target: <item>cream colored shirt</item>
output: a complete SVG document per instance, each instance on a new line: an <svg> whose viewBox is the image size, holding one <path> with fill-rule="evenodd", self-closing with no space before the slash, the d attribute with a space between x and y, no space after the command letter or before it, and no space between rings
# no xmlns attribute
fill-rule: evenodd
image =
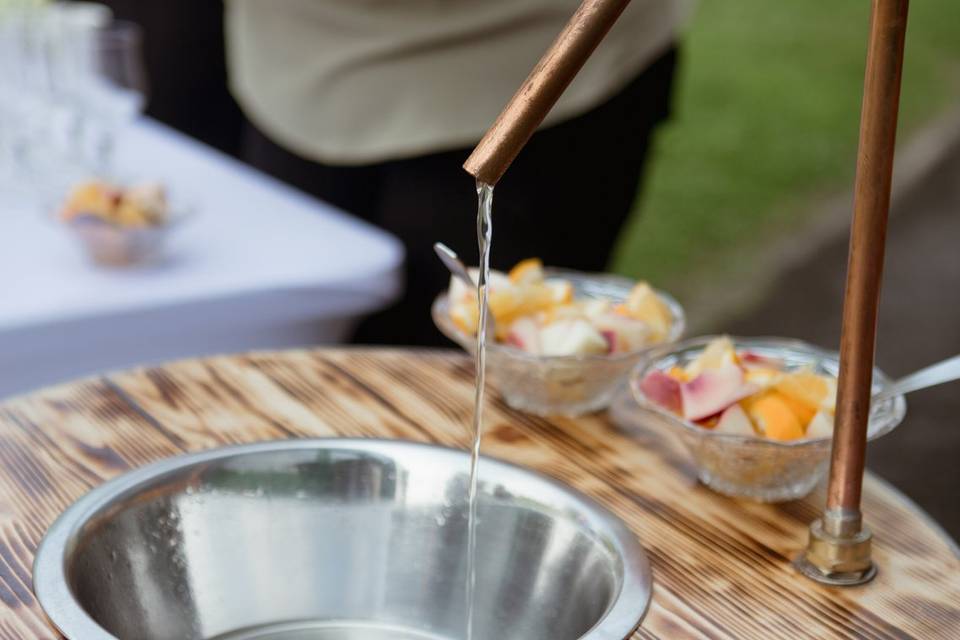
<svg viewBox="0 0 960 640"><path fill-rule="evenodd" d="M231 90L250 120L279 144L305 157L330 164L364 164L473 145L483 134L579 5L580 0L227 0L226 17ZM686 0L634 0L550 114L545 124L555 123L589 110L620 90L673 41L686 12Z"/></svg>

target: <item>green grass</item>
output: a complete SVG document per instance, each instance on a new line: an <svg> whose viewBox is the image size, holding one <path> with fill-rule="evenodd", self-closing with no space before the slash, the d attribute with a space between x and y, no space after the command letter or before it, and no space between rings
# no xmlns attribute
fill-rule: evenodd
<svg viewBox="0 0 960 640"><path fill-rule="evenodd" d="M672 283L723 267L733 259L742 259L773 234L789 233L813 196L847 186L853 178L870 4L864 0L784 0L741 0L727 2L702 1L685 36L673 120L658 133L651 169L635 214L622 235L612 266L616 271L662 283ZM960 3L955 0L924 0L910 4L899 140L957 99L960 76Z"/></svg>

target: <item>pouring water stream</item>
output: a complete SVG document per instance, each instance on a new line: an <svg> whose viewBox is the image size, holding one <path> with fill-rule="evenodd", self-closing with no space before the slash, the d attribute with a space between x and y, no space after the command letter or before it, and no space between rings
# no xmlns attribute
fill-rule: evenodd
<svg viewBox="0 0 960 640"><path fill-rule="evenodd" d="M492 234L492 208L493 186L477 181L478 202L477 231L479 254L479 275L477 286L479 307L476 358L476 386L473 422L473 438L469 487L468 544L466 598L467 617L466 622L466 639L472 640L473 634L474 600L476 585L476 540L479 458L482 433L482 415L485 387L486 353L486 339L489 318L488 293L490 246Z"/></svg>

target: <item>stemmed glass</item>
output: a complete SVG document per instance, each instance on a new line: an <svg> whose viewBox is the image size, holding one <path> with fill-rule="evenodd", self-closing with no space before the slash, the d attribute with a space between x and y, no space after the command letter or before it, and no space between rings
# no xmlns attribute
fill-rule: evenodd
<svg viewBox="0 0 960 640"><path fill-rule="evenodd" d="M90 31L87 42L80 45L86 48L86 54L82 59L86 67L80 70L83 80L80 84L79 103L85 126L82 148L85 153L86 165L96 173L110 173L117 136L143 109L146 101L147 81L142 58L142 32L138 25L124 21L114 21L103 27Z"/></svg>
<svg viewBox="0 0 960 640"><path fill-rule="evenodd" d="M11 196L14 203L34 204L60 197L71 182L94 175L112 174L113 151L118 134L144 108L147 82L142 59L142 32L136 24L113 20L109 7L93 2L50 3L33 0L0 0L0 196Z"/></svg>

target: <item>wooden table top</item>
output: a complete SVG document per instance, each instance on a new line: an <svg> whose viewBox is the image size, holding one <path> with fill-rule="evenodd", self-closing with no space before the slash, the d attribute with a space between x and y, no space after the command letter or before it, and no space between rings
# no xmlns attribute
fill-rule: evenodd
<svg viewBox="0 0 960 640"><path fill-rule="evenodd" d="M831 590L799 576L790 562L805 544L808 523L819 515L823 495L781 505L766 505L722 497L699 485L681 450L653 426L619 427L606 417L546 420L510 411L493 392L488 405L483 452L549 473L588 494L618 514L635 531L652 560L655 586L651 609L634 639L670 638L960 638L960 559L951 540L904 496L872 475L865 478L865 521L874 530L879 577L864 587ZM473 361L453 352L343 349L215 357L100 377L44 390L0 404L0 602L0 639L56 638L30 589L32 556L47 527L69 504L91 488L128 469L181 452L268 439L320 436L390 437L466 447L473 396Z"/></svg>

